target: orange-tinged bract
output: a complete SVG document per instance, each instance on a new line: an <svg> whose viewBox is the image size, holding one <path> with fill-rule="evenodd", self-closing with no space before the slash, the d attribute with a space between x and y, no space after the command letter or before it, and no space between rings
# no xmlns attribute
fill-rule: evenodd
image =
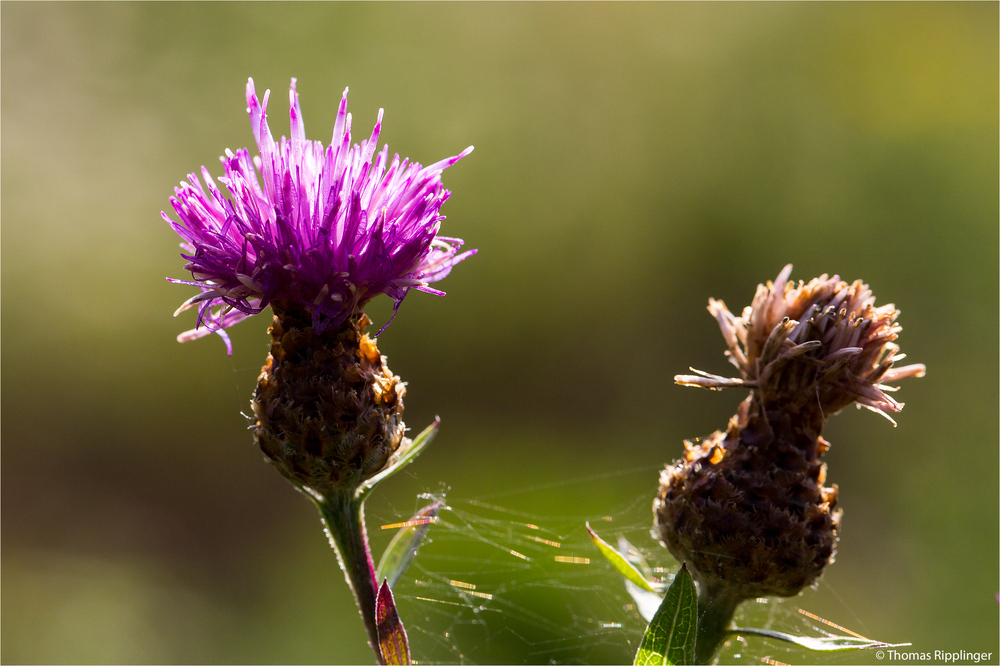
<svg viewBox="0 0 1000 666"><path fill-rule="evenodd" d="M700 442L685 442L686 456L664 470L654 506L657 535L677 559L686 562L706 594L745 599L766 596L792 596L816 581L834 556L841 511L836 508L837 486L825 487L826 467L819 459L830 445L820 435L828 417L854 402L887 416L903 407L886 393L895 389L885 383L925 373L923 365L893 366L902 357L894 341L901 329L895 321L899 313L892 305L877 307L871 291L860 280L851 284L825 275L806 283L789 283L790 265L783 269L774 283L759 286L753 302L736 318L721 301L710 300L709 311L717 318L728 348L727 354L740 373L740 378L725 378L704 373L676 376L677 383L713 389L745 387L751 390L724 432L719 430Z"/></svg>
<svg viewBox="0 0 1000 666"><path fill-rule="evenodd" d="M402 416L405 385L390 372L374 341L363 331L370 321L366 314L357 312L339 327L317 333L312 329L310 313L291 304L275 302L271 304L276 313L270 331L272 339L270 353L258 381L252 404L256 419L253 429L256 441L267 458L286 478L315 496L323 497L337 490L353 490L389 466L403 438L404 426Z"/></svg>

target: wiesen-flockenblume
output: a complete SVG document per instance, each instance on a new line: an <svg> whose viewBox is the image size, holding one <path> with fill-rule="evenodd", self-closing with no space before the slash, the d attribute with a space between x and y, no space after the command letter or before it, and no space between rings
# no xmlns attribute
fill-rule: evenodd
<svg viewBox="0 0 1000 666"><path fill-rule="evenodd" d="M253 436L268 461L316 504L356 600L378 663L409 663L408 645L387 582L378 582L364 526L363 501L373 486L412 460L437 430L434 426L412 441L404 436L403 410L404 384L394 375L365 329L371 322L362 308L375 296L386 293L394 302L393 317L410 289L444 295L430 286L475 251L460 252L462 240L440 236L441 206L450 196L441 183L441 172L469 153L472 148L426 167L395 155L390 161L387 146L376 153L382 110L368 140L352 146L346 89L336 115L331 145L307 140L293 78L289 96L291 138L274 141L265 117L269 91L258 101L251 78L246 89L248 111L259 155L251 157L249 150L225 151L221 191L203 166L201 180L194 173L176 189L171 202L180 222L163 215L180 236L192 281L173 280L200 288L177 312L198 306L197 327L177 337L182 343L215 332L222 336L231 355L232 345L224 329L271 306L270 349L253 395Z"/></svg>
<svg viewBox="0 0 1000 666"><path fill-rule="evenodd" d="M440 209L451 193L441 184L441 172L471 152L472 148L426 167L395 155L390 162L387 145L375 155L383 113L381 109L369 140L352 146L346 89L337 114L330 146L307 139L293 78L289 94L291 139L273 140L266 118L269 91L258 101L251 78L246 87L248 111L259 154L252 157L247 149L227 150L221 159L225 173L220 179L228 197L216 186L208 170L202 166L203 183L194 172L176 188L171 203L181 222L162 215L180 236L192 281L173 280L199 287L202 292L186 301L177 312L198 306L198 327L179 336L181 342L218 332L232 351L225 329L277 302L308 311L315 332L339 326L356 310L381 292L391 296L397 309L410 288L441 295L428 285L447 276L453 266L476 251L458 252L463 241L438 235L441 220Z"/></svg>
<svg viewBox="0 0 1000 666"><path fill-rule="evenodd" d="M924 375L923 364L896 366L903 357L895 341L901 329L896 320L900 312L891 304L876 307L873 292L860 280L851 283L825 275L807 282L791 282L788 264L773 282L758 286L753 302L735 317L721 301L710 299L709 310L718 322L727 346L727 355L741 377L726 378L701 372L674 377L678 384L715 389L735 387L750 390L726 428L694 442L685 442L685 456L663 471L654 505L655 533L677 560L685 562L699 585L699 631L695 663L709 663L736 607L746 599L770 596L790 597L816 582L834 555L842 512L836 508L838 486L825 486L827 471L821 457L830 445L821 435L828 418L853 403L888 417L904 407L891 396L896 380Z"/></svg>

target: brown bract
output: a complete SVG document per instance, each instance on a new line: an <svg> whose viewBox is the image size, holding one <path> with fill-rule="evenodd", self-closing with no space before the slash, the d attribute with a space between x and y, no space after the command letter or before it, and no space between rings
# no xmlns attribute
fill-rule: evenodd
<svg viewBox="0 0 1000 666"><path fill-rule="evenodd" d="M387 467L399 447L404 431L402 416L405 385L390 372L374 341L363 331L371 320L363 313L357 312L338 328L315 333L311 325L311 315L301 308L285 303L271 303L276 316L269 330L272 338L269 355L260 375L252 404L256 420L253 427L255 438L266 457L279 471L296 485L321 498L334 491L352 490Z"/></svg>

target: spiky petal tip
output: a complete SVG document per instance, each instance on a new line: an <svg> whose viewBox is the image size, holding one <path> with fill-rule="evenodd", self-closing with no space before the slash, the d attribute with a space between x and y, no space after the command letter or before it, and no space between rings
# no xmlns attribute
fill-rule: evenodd
<svg viewBox="0 0 1000 666"><path fill-rule="evenodd" d="M180 221L161 214L182 239L183 256L193 279L170 281L199 287L201 292L182 304L175 315L193 306L198 308L197 328L179 335L179 341L192 340L216 331L232 349L224 329L262 311L275 299L302 307L310 314L312 327L318 333L341 324L373 297L383 292L395 301L395 311L411 288L443 296L443 292L428 286L446 277L453 266L476 252L460 252L462 240L437 235L443 218L439 210L451 193L442 186L441 172L472 151L471 146L457 155L425 167L396 155L389 161L387 145L376 153L382 118L382 110L369 138L352 146L346 89L338 107L331 144L307 140L294 78L290 88L290 138L273 139L267 121L266 111L270 90L259 101L251 78L246 87L247 108L259 154L252 157L246 147L222 156L224 175L218 179L227 194L215 185L206 167L180 184L170 202Z"/></svg>

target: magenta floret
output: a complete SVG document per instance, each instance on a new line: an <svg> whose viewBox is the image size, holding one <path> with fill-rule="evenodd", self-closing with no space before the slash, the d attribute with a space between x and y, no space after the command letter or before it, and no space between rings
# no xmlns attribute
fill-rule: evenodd
<svg viewBox="0 0 1000 666"><path fill-rule="evenodd" d="M438 235L441 221L440 208L451 193L442 186L441 172L472 151L471 146L457 155L425 167L395 155L389 162L387 145L375 153L381 127L382 109L369 139L352 146L346 88L340 104L330 146L306 139L294 78L289 93L291 138L274 142L267 123L266 110L270 90L258 101L251 78L246 87L248 110L259 155L252 158L246 148L226 153L221 159L226 174L220 178L228 197L215 185L206 167L180 184L170 201L181 222L162 216L183 239L181 247L193 280L170 280L199 287L202 292L185 302L176 313L198 305L199 314L196 328L177 337L182 343L215 332L222 336L231 354L231 344L224 329L264 310L271 301L289 301L309 310L315 331L342 324L356 309L383 292L395 301L394 314L410 288L443 296L443 292L428 286L446 276L454 265L476 252L460 252L462 240Z"/></svg>

